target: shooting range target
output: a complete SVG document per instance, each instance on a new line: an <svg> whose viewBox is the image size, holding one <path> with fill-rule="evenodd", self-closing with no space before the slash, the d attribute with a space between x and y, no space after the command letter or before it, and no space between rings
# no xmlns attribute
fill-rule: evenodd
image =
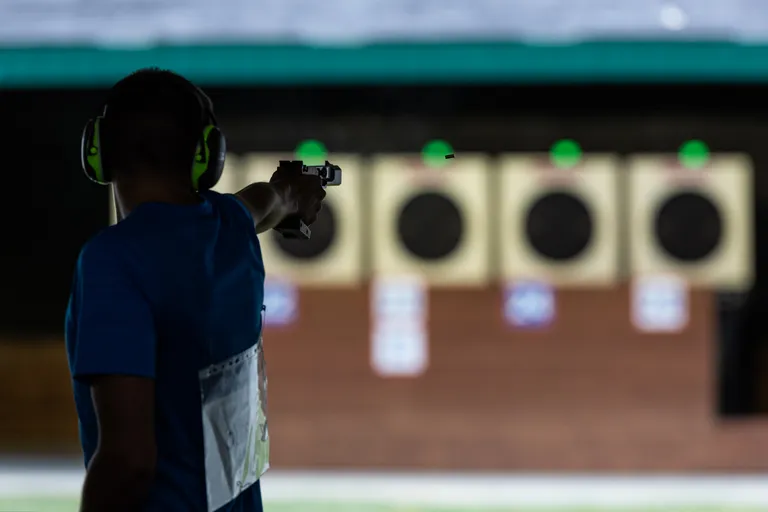
<svg viewBox="0 0 768 512"><path fill-rule="evenodd" d="M328 188L323 207L315 224L310 227L312 234L310 240L297 240L285 239L274 230L259 235L267 275L277 278L284 278L305 286L357 286L363 277L362 254L362 226L361 173L358 159L350 155L334 155L328 159L342 169L343 182L341 186ZM293 160L290 154L253 154L243 157L244 176L247 182L268 181L281 160Z"/></svg>
<svg viewBox="0 0 768 512"><path fill-rule="evenodd" d="M630 260L632 271L636 276L670 273L681 276L693 286L712 286L722 289L744 290L753 283L753 229L752 168L749 156L736 154L715 155L701 168L686 168L680 164L676 155L636 155L628 161L628 186L631 236L630 245Z"/></svg>
<svg viewBox="0 0 768 512"><path fill-rule="evenodd" d="M446 160L446 164L436 168L425 166L420 155L377 156L373 161L372 172L373 260L375 272L380 275L419 275L433 286L465 286L486 284L490 276L489 253L489 167L487 158L480 155L463 155L459 158Z"/></svg>
<svg viewBox="0 0 768 512"><path fill-rule="evenodd" d="M616 159L607 155L588 155L572 168L554 168L546 154L538 155L510 155L500 158L498 236L500 246L502 276L508 280L521 280L536 279L559 286L601 286L613 284L619 276L618 199L619 184Z"/></svg>
<svg viewBox="0 0 768 512"><path fill-rule="evenodd" d="M567 191L547 191L532 200L525 215L525 237L531 247L540 257L553 262L567 262L575 259L585 253L593 239L595 227L594 215L588 202L574 193Z"/></svg>
<svg viewBox="0 0 768 512"><path fill-rule="evenodd" d="M459 206L450 196L439 192L424 192L413 196L404 202L397 214L397 236L400 243L408 253L425 262L437 262L451 255L460 245L465 233L464 219ZM442 226L438 229L433 229L436 220Z"/></svg>

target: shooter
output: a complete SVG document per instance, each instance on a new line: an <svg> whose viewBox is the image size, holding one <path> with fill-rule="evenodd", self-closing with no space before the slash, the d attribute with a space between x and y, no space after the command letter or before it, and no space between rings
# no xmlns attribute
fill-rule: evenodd
<svg viewBox="0 0 768 512"><path fill-rule="evenodd" d="M260 478L269 466L269 440L262 338L265 271L257 234L278 227L289 235L297 228L307 235L320 210L330 174L339 168L308 168L300 162L283 162L268 183L256 183L231 196L211 191L223 173L226 145L208 96L185 79L167 71L146 68L127 77L112 88L102 114L89 122L83 132L82 161L86 175L96 183L113 185L119 222L93 237L83 248L78 261L66 318L66 343L87 473L81 499L81 512L214 512L262 512Z"/></svg>

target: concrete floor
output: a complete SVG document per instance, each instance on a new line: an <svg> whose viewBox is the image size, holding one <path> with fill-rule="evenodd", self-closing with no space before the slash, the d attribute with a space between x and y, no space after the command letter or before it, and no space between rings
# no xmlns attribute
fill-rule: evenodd
<svg viewBox="0 0 768 512"><path fill-rule="evenodd" d="M343 472L304 472L272 470L263 477L263 492L265 501L274 502L318 501L344 503L348 502L414 506L533 507L670 507L754 507L768 509L768 475L734 475L690 476L670 475L648 476L574 475L525 475ZM45 459L0 459L0 497L52 496L57 497L77 495L83 480L84 472L79 460Z"/></svg>

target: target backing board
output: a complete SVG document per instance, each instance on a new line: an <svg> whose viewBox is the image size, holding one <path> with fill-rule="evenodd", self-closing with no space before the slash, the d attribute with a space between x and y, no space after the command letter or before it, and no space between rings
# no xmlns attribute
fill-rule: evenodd
<svg viewBox="0 0 768 512"><path fill-rule="evenodd" d="M723 290L744 290L752 285L754 270L754 209L752 195L752 162L746 154L714 154L705 167L690 170L680 166L676 155L636 155L628 160L628 179L631 270L635 276L674 274L683 278L693 287L716 287Z"/></svg>
<svg viewBox="0 0 768 512"><path fill-rule="evenodd" d="M323 208L316 223L311 226L312 234L310 240L287 240L274 230L259 235L265 266L269 275L279 278L289 279L305 287L347 287L360 285L363 275L362 252L362 203L361 192L362 176L359 159L353 155L332 155L327 158L334 164L341 166L343 181L341 186L328 188ZM290 154L252 154L242 157L243 175L249 183L269 180L277 168L280 160L293 160Z"/></svg>
<svg viewBox="0 0 768 512"><path fill-rule="evenodd" d="M372 184L373 251L372 256L375 274L384 276L417 275L426 280L430 286L483 286L490 280L489 159L482 155L464 154L458 158L447 160L445 165L435 168L425 166L419 154L407 155L383 155L374 157L371 170Z"/></svg>
<svg viewBox="0 0 768 512"><path fill-rule="evenodd" d="M618 159L610 155L586 155L578 165L570 169L552 168L547 154L526 155L504 155L500 160L498 197L498 238L501 249L501 272L506 280L540 280L559 287L578 286L612 286L620 277L619 254L619 198L620 182Z"/></svg>

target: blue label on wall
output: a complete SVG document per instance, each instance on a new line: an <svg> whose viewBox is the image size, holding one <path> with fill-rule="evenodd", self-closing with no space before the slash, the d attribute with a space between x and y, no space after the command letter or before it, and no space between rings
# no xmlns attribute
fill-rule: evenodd
<svg viewBox="0 0 768 512"><path fill-rule="evenodd" d="M265 321L266 325L285 325L290 324L296 321L298 314L298 292L295 285L286 281L280 281L266 280L264 288Z"/></svg>
<svg viewBox="0 0 768 512"><path fill-rule="evenodd" d="M507 321L515 327L534 328L548 326L554 321L555 313L555 292L553 287L546 283L534 281L518 281L509 284L506 288L504 298L504 315Z"/></svg>

